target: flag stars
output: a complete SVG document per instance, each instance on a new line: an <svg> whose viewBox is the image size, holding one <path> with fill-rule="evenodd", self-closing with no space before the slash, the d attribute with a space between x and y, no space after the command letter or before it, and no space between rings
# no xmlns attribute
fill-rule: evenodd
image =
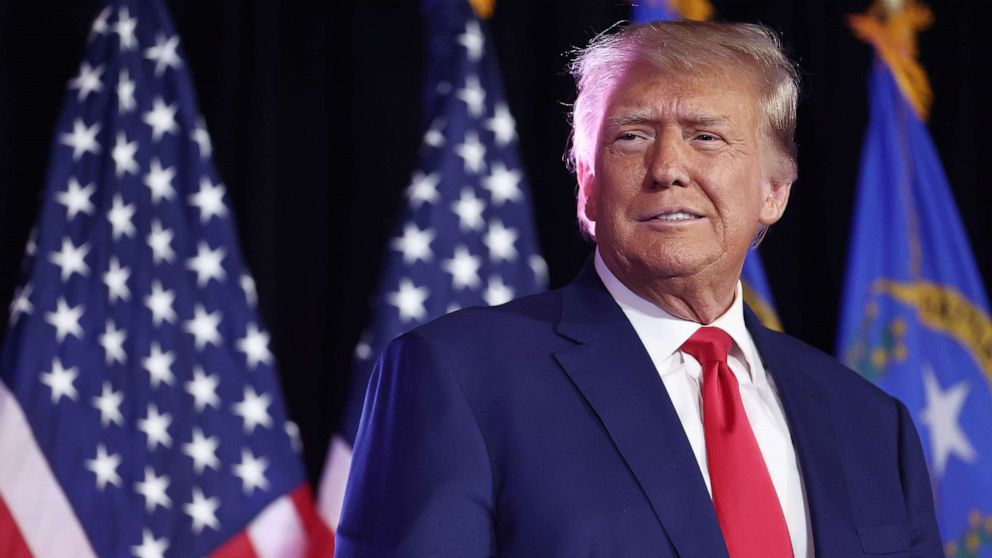
<svg viewBox="0 0 992 558"><path fill-rule="evenodd" d="M69 89L78 89L77 100L82 102L92 93L98 93L103 90L103 85L101 77L104 70L103 64L93 69L87 62L82 62L78 76L69 81Z"/></svg>
<svg viewBox="0 0 992 558"><path fill-rule="evenodd" d="M242 449L241 454L241 462L232 467L234 475L241 479L244 493L250 495L257 489L263 490L268 490L269 484L265 475L265 471L268 466L268 460L260 457L257 459L249 449Z"/></svg>
<svg viewBox="0 0 992 558"><path fill-rule="evenodd" d="M489 130L494 134L496 144L500 146L506 146L516 139L515 121L506 104L501 102L495 105L493 117L487 120L485 126Z"/></svg>
<svg viewBox="0 0 992 558"><path fill-rule="evenodd" d="M246 273L241 276L239 283L245 295L246 301L252 307L256 306L257 302L257 294L255 282L249 274Z"/></svg>
<svg viewBox="0 0 992 558"><path fill-rule="evenodd" d="M461 193L459 199L452 203L451 209L459 217L459 228L463 231L477 231L482 229L486 225L482 215L485 208L485 204L481 199L477 198L474 192L471 188L464 188Z"/></svg>
<svg viewBox="0 0 992 558"><path fill-rule="evenodd" d="M269 334L259 329L257 325L253 323L248 323L246 330L245 337L240 339L236 342L237 349L245 354L248 368L254 370L260 362L267 365L271 365L273 360L273 356L268 347L270 338Z"/></svg>
<svg viewBox="0 0 992 558"><path fill-rule="evenodd" d="M135 159L135 155L138 149L138 142L128 142L127 138L123 131L117 132L116 141L112 151L112 157L115 167L115 176L119 178L126 173L137 175L139 171L139 167Z"/></svg>
<svg viewBox="0 0 992 558"><path fill-rule="evenodd" d="M197 274L197 285L200 287L207 285L212 278L220 282L226 278L226 273L221 264L226 252L222 245L213 251L205 241L199 241L196 256L187 260L186 267Z"/></svg>
<svg viewBox="0 0 992 558"><path fill-rule="evenodd" d="M291 446L295 452L300 452L302 449L302 445L299 427L295 422L287 420L285 423L284 430L290 439Z"/></svg>
<svg viewBox="0 0 992 558"><path fill-rule="evenodd" d="M167 68L177 69L182 65L182 61L178 55L177 50L179 43L179 39L178 35L166 38L164 34L157 33L155 45L145 50L144 57L149 60L155 62L155 73L156 77L161 76Z"/></svg>
<svg viewBox="0 0 992 558"><path fill-rule="evenodd" d="M58 342L62 342L68 334L82 340L83 331L79 323L85 309L82 304L74 307L70 307L64 298L60 297L57 302L57 306L55 312L46 312L46 321L56 328L56 338Z"/></svg>
<svg viewBox="0 0 992 558"><path fill-rule="evenodd" d="M442 261L441 268L452 276L452 288L456 290L463 290L466 288L475 288L479 286L480 282L480 278L478 273L481 265L481 258L472 255L464 245L460 245L455 248L453 258Z"/></svg>
<svg viewBox="0 0 992 558"><path fill-rule="evenodd" d="M426 318L427 312L424 304L429 295L429 291L427 287L416 287L409 278L401 278L399 285L398 290L387 294L387 301L398 309L401 322L408 322L414 320L421 320Z"/></svg>
<svg viewBox="0 0 992 558"><path fill-rule="evenodd" d="M484 51L484 36L478 22L469 20L466 25L465 31L457 37L457 42L466 49L466 55L469 60L473 62L477 62L482 58Z"/></svg>
<svg viewBox="0 0 992 558"><path fill-rule="evenodd" d="M137 428L147 435L147 445L149 450L154 450L160 445L167 448L172 446L172 437L168 432L168 428L172 422L171 416L167 413L159 413L156 405L153 403L148 406L146 418L138 420Z"/></svg>
<svg viewBox="0 0 992 558"><path fill-rule="evenodd" d="M107 214L107 218L112 227L112 236L115 241L122 236L133 237L135 234L135 228L132 222L136 209L134 204L124 204L121 194L116 194L113 199L111 208Z"/></svg>
<svg viewBox="0 0 992 558"><path fill-rule="evenodd" d="M84 213L88 215L93 215L95 211L95 207L91 201L91 197L95 191L95 184L91 183L84 187L82 187L76 178L72 177L68 179L67 189L63 192L56 193L56 201L66 207L67 218L70 222L80 213Z"/></svg>
<svg viewBox="0 0 992 558"><path fill-rule="evenodd" d="M271 397L267 394L257 394L252 386L245 386L243 400L233 405L232 408L234 413L242 418L244 426L245 433L251 434L258 425L267 428L271 427L272 420L268 412L268 407L271 403Z"/></svg>
<svg viewBox="0 0 992 558"><path fill-rule="evenodd" d="M63 282L67 281L75 273L85 277L89 272L89 268L85 261L85 257L89 251L89 246L85 243L77 247L69 237L64 237L60 251L51 253L48 260L60 268L60 277Z"/></svg>
<svg viewBox="0 0 992 558"><path fill-rule="evenodd" d="M185 384L186 390L194 399L194 408L197 412L201 412L208 406L218 409L220 408L220 400L216 391L219 384L219 377L216 375L210 375L205 373L202 367L196 366L193 370L193 379Z"/></svg>
<svg viewBox="0 0 992 558"><path fill-rule="evenodd" d="M33 313L34 307L30 300L33 288L30 284L17 288L9 308L11 325L15 324L21 315L29 315Z"/></svg>
<svg viewBox="0 0 992 558"><path fill-rule="evenodd" d="M495 275L490 277L487 287L483 294L484 299L488 305L493 306L502 304L508 302L514 298L514 290L509 286L504 284L500 276Z"/></svg>
<svg viewBox="0 0 992 558"><path fill-rule="evenodd" d="M930 435L930 448L936 474L938 478L943 477L949 459L952 454L967 463L973 463L978 455L960 424L960 415L971 387L966 379L945 390L940 385L931 365L926 364L923 373L925 395L927 403L921 414L921 420L928 428Z"/></svg>
<svg viewBox="0 0 992 558"><path fill-rule="evenodd" d="M81 118L75 118L73 122L73 130L69 133L64 133L60 135L60 143L68 146L73 149L72 161L78 161L84 153L98 154L101 149L96 137L101 128L100 122L96 122L91 126L86 126L84 122Z"/></svg>
<svg viewBox="0 0 992 558"><path fill-rule="evenodd" d="M529 257L528 264L538 285L542 286L548 284L549 275L547 263L540 255L534 254Z"/></svg>
<svg viewBox="0 0 992 558"><path fill-rule="evenodd" d="M498 207L503 205L507 201L519 202L522 198L522 192L519 187L522 177L520 170L510 170L500 162L492 164L492 169L490 174L482 179L483 186L490 192L493 204Z"/></svg>
<svg viewBox="0 0 992 558"><path fill-rule="evenodd" d="M64 368L59 358L53 358L51 370L46 372L42 372L40 376L40 381L51 389L51 398L53 405L58 403L62 397L67 397L74 401L78 399L78 393L74 385L74 381L78 377L79 373L77 367Z"/></svg>
<svg viewBox="0 0 992 558"><path fill-rule="evenodd" d="M203 177L200 182L200 188L197 193L189 196L189 203L199 209L201 223L207 223L213 216L224 217L227 213L227 209L223 202L223 198L225 190L223 184L212 184L208 178Z"/></svg>
<svg viewBox="0 0 992 558"><path fill-rule="evenodd" d="M201 117L197 122L196 128L191 132L190 137L197 145L201 160L211 156L212 150L212 145L208 131L206 129L204 122Z"/></svg>
<svg viewBox="0 0 992 558"><path fill-rule="evenodd" d="M206 437L199 427L194 427L192 433L192 441L183 445L183 453L190 457L193 461L193 467L196 474L201 474L208 467L218 472L220 467L220 462L216 455L216 451L219 445L219 441L216 436Z"/></svg>
<svg viewBox="0 0 992 558"><path fill-rule="evenodd" d="M214 530L220 529L220 523L216 516L216 512L220 505L219 497L206 498L200 488L193 488L192 501L183 506L184 513L188 515L192 521L192 529L195 534L199 534L205 527L209 527Z"/></svg>
<svg viewBox="0 0 992 558"><path fill-rule="evenodd" d="M108 295L110 303L114 303L118 300L127 301L130 299L130 291L127 285L127 282L131 274L129 267L121 267L117 257L112 255L109 264L109 268L103 275L103 281L106 285L108 289Z"/></svg>
<svg viewBox="0 0 992 558"><path fill-rule="evenodd" d="M147 242L152 251L153 261L156 265L162 262L172 262L175 258L175 253L171 246L174 234L170 229L163 228L160 221L157 219L152 222L151 231L147 238Z"/></svg>
<svg viewBox="0 0 992 558"><path fill-rule="evenodd" d="M170 509L172 505L171 499L166 492L170 484L170 480L167 475L157 476L151 467L146 466L144 470L144 480L135 484L135 491L144 497L146 512L153 513L158 506L164 509Z"/></svg>
<svg viewBox="0 0 992 558"><path fill-rule="evenodd" d="M515 229L504 227L500 220L497 219L492 221L488 230L483 240L489 250L490 260L494 262L507 261L513 261L517 255L517 251L514 245L519 235Z"/></svg>
<svg viewBox="0 0 992 558"><path fill-rule="evenodd" d="M414 223L407 223L404 227L404 231L402 236L394 239L391 243L392 248L401 252L403 261L407 265L411 265L419 261L428 262L433 258L433 254L430 248L431 243L435 237L435 233L430 229L420 230Z"/></svg>
<svg viewBox="0 0 992 558"><path fill-rule="evenodd" d="M112 12L112 7L105 7L100 13L94 21L91 27L91 32L88 40L92 40L97 35L104 35L109 31L108 20Z"/></svg>
<svg viewBox="0 0 992 558"><path fill-rule="evenodd" d="M112 423L122 427L123 423L123 417L120 411L120 407L123 401L123 392L119 391L115 392L112 387L109 381L104 381L100 397L92 397L92 405L100 412L100 417L101 425L105 427Z"/></svg>
<svg viewBox="0 0 992 558"><path fill-rule="evenodd" d="M158 342L152 341L149 355L142 360L142 365L149 374L152 387L156 389L163 383L170 385L174 385L175 377L170 368L175 361L175 354L171 351L162 351Z"/></svg>
<svg viewBox="0 0 992 558"><path fill-rule="evenodd" d="M168 539L164 537L160 539L156 539L151 531L147 528L143 528L142 533L142 541L140 545L131 547L132 554L137 558L163 558L169 547Z"/></svg>
<svg viewBox="0 0 992 558"><path fill-rule="evenodd" d="M177 134L179 128L175 118L178 109L176 104L167 105L161 96L153 100L153 107L151 111L144 114L143 121L152 128L152 139L157 143L165 133Z"/></svg>
<svg viewBox="0 0 992 558"><path fill-rule="evenodd" d="M442 119L437 119L425 133L423 139L424 143L435 148L439 148L445 144L445 138L442 130L443 130L446 122Z"/></svg>
<svg viewBox="0 0 992 558"><path fill-rule="evenodd" d="M425 203L436 204L440 197L437 188L440 182L440 174L436 172L427 175L417 170L414 175L411 183L406 192L406 195L410 203L414 208L418 209Z"/></svg>
<svg viewBox="0 0 992 558"><path fill-rule="evenodd" d="M121 478L117 472L117 468L120 464L122 457L118 454L108 454L104 444L98 444L97 449L97 454L95 458L86 460L86 468L96 475L96 486L102 492L108 483L118 487L121 487Z"/></svg>
<svg viewBox="0 0 992 558"><path fill-rule="evenodd" d="M455 147L456 154L464 160L464 171L478 174L484 168L485 164L484 160L486 152L486 148L480 141L477 134L473 131L470 131L465 134L464 142Z"/></svg>
<svg viewBox="0 0 992 558"><path fill-rule="evenodd" d="M119 37L120 51L126 51L135 49L137 45L137 41L135 36L135 32L137 24L137 19L130 17L129 12L126 7L120 9L118 16L118 20L114 26L114 31Z"/></svg>
<svg viewBox="0 0 992 558"><path fill-rule="evenodd" d="M174 167L163 168L158 158L154 158L151 162L149 171L145 176L144 183L150 190L153 204L157 204L163 200L172 200L175 196L175 190L172 185L172 181L176 174Z"/></svg>
<svg viewBox="0 0 992 558"><path fill-rule="evenodd" d="M457 91L456 97L465 103L469 114L474 117L481 117L485 112L485 92L480 83L477 75L468 75L465 80L465 86Z"/></svg>
<svg viewBox="0 0 992 558"><path fill-rule="evenodd" d="M116 89L118 104L118 112L121 114L126 114L132 111L136 108L136 102L135 98L136 84L130 77L126 68L120 71Z"/></svg>
<svg viewBox="0 0 992 558"><path fill-rule="evenodd" d="M194 336L194 344L197 350L202 351L208 343L219 347L222 339L218 329L221 319L221 314L220 309L211 313L207 313L202 304L197 304L194 309L194 318L185 322L184 330Z"/></svg>
<svg viewBox="0 0 992 558"><path fill-rule="evenodd" d="M125 330L118 330L113 321L108 319L106 323L106 328L99 338L99 342L105 352L105 361L108 366L115 362L122 364L126 363L127 357L123 345L127 335Z"/></svg>
<svg viewBox="0 0 992 558"><path fill-rule="evenodd" d="M163 289L160 281L157 280L152 282L152 291L149 295L145 297L145 305L151 312L154 325L158 326L164 321L174 324L176 323L177 315L172 306L175 299L175 295L174 291Z"/></svg>

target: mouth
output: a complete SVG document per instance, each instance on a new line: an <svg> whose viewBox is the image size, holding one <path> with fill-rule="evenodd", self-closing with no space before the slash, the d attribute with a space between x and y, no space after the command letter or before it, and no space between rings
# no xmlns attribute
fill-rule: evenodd
<svg viewBox="0 0 992 558"><path fill-rule="evenodd" d="M655 214L646 216L640 219L641 222L652 222L675 223L689 222L702 219L703 215L684 209L668 210Z"/></svg>

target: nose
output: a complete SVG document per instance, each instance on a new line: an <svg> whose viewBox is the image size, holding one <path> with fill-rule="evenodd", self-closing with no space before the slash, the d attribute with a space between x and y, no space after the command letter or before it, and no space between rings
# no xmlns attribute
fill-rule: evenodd
<svg viewBox="0 0 992 558"><path fill-rule="evenodd" d="M688 169L687 145L679 132L662 131L657 137L648 155L648 174L653 188L688 187L691 181Z"/></svg>

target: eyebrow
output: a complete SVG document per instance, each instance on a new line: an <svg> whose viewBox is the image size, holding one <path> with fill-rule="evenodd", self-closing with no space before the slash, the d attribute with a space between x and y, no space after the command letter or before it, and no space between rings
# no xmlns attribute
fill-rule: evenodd
<svg viewBox="0 0 992 558"><path fill-rule="evenodd" d="M635 110L627 111L615 117L607 119L606 125L606 129L613 130L628 125L637 124L654 123L658 120L651 111L636 109ZM681 123L691 125L695 127L702 127L725 126L729 124L731 118L721 115L707 115L699 113L688 112L678 117Z"/></svg>

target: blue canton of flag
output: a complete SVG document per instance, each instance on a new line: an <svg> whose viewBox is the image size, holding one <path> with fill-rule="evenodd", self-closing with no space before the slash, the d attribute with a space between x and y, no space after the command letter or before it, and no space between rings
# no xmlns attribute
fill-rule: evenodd
<svg viewBox="0 0 992 558"><path fill-rule="evenodd" d="M303 556L315 512L307 494L295 427L286 418L267 333L256 315L254 283L243 267L224 188L211 161L211 143L198 112L178 39L161 1L110 1L94 22L78 75L71 79L58 123L38 226L28 246L23 281L14 298L0 362L0 512L1 539L21 541L22 552L39 557Z"/></svg>
<svg viewBox="0 0 992 558"><path fill-rule="evenodd" d="M427 130L423 138L419 164L406 191L407 202L389 246L378 291L371 308L370 325L356 349L351 393L344 420L332 443L321 485L320 509L334 528L339 516L352 447L373 362L390 341L407 330L459 308L482 305L496 305L545 288L547 269L538 251L527 186L516 151L515 124L504 98L496 57L487 39L487 28L473 14L466 0L429 0L424 3L429 62L424 101Z"/></svg>
<svg viewBox="0 0 992 558"><path fill-rule="evenodd" d="M764 271L762 262L757 249L752 249L748 254L743 267L741 279L745 301L765 326L779 331L783 329L775 308L769 285ZM668 0L641 0L632 5L632 21L646 23L654 21L662 21L678 19L684 16L677 10L673 10ZM704 13L711 9L708 2L698 2L692 7L697 11Z"/></svg>
<svg viewBox="0 0 992 558"><path fill-rule="evenodd" d="M870 117L863 150L839 337L839 354L848 364L906 403L921 434L929 463L939 525L948 557L992 557L992 437L988 426L992 423L992 326L987 299L935 148L924 125L898 87L888 66L876 57L870 80Z"/></svg>

